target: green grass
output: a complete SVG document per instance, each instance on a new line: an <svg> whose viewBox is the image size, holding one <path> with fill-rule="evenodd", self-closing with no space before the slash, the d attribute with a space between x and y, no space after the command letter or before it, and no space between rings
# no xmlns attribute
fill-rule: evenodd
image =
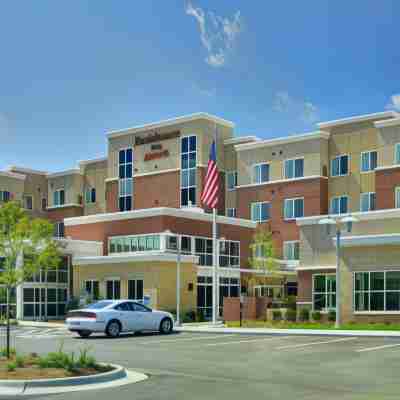
<svg viewBox="0 0 400 400"><path fill-rule="evenodd" d="M333 323L313 322L289 322L285 321L279 322L251 321L242 321L242 327L247 328L263 328L286 329L309 329L330 330L334 330L336 329ZM392 331L400 331L400 324L380 323L348 323L341 325L341 330L351 330ZM226 322L227 327L240 327L240 322L238 321Z"/></svg>

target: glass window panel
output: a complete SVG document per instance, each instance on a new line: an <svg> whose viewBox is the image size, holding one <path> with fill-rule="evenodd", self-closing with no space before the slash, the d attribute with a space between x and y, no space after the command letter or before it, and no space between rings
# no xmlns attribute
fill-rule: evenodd
<svg viewBox="0 0 400 400"><path fill-rule="evenodd" d="M189 168L195 168L196 166L196 153L194 152L190 153L189 154Z"/></svg>
<svg viewBox="0 0 400 400"><path fill-rule="evenodd" d="M355 289L356 291L367 290L369 289L369 273L367 272L362 272L358 273L355 273Z"/></svg>
<svg viewBox="0 0 400 400"><path fill-rule="evenodd" d="M296 199L294 203L295 203L294 206L295 217L297 218L305 216L304 215L304 203L303 199Z"/></svg>
<svg viewBox="0 0 400 400"><path fill-rule="evenodd" d="M182 189L181 192L181 204L182 206L186 206L188 205L189 197L189 193L188 189Z"/></svg>
<svg viewBox="0 0 400 400"><path fill-rule="evenodd" d="M384 311L384 293L382 292L371 292L370 295L370 310L373 311Z"/></svg>
<svg viewBox="0 0 400 400"><path fill-rule="evenodd" d="M261 182L265 182L269 181L269 165L267 164L262 164L261 167Z"/></svg>
<svg viewBox="0 0 400 400"><path fill-rule="evenodd" d="M331 163L332 172L332 176L338 176L340 173L339 162L339 158L334 158Z"/></svg>
<svg viewBox="0 0 400 400"><path fill-rule="evenodd" d="M132 163L133 159L133 153L131 148L130 148L126 150L126 163Z"/></svg>
<svg viewBox="0 0 400 400"><path fill-rule="evenodd" d="M188 185L191 186L196 186L196 169L191 169L189 172L189 176Z"/></svg>
<svg viewBox="0 0 400 400"><path fill-rule="evenodd" d="M56 302L57 300L57 290L53 288L49 288L48 290L47 288L47 301L50 302Z"/></svg>
<svg viewBox="0 0 400 400"><path fill-rule="evenodd" d="M400 164L400 144L398 144L400 143L396 144L395 149L395 162L396 164Z"/></svg>
<svg viewBox="0 0 400 400"><path fill-rule="evenodd" d="M340 175L347 175L348 171L348 156L346 155L342 156L341 155L340 162Z"/></svg>
<svg viewBox="0 0 400 400"><path fill-rule="evenodd" d="M286 160L285 163L285 177L286 179L290 179L293 178L294 174L294 160Z"/></svg>
<svg viewBox="0 0 400 400"><path fill-rule="evenodd" d="M295 176L296 178L303 177L304 175L304 159L298 159L296 160L295 161Z"/></svg>
<svg viewBox="0 0 400 400"><path fill-rule="evenodd" d="M374 290L384 290L384 272L371 272L370 274L371 288L372 292Z"/></svg>
<svg viewBox="0 0 400 400"><path fill-rule="evenodd" d="M386 311L400 311L400 292L386 292Z"/></svg>
<svg viewBox="0 0 400 400"><path fill-rule="evenodd" d="M119 153L119 164L124 164L125 162L125 150L120 150Z"/></svg>
<svg viewBox="0 0 400 400"><path fill-rule="evenodd" d="M34 302L34 289L32 288L25 288L23 292L24 298L24 302Z"/></svg>
<svg viewBox="0 0 400 400"><path fill-rule="evenodd" d="M348 207L348 200L347 196L342 196L344 197L341 197L340 209L340 213L347 213Z"/></svg>
<svg viewBox="0 0 400 400"><path fill-rule="evenodd" d="M359 292L355 293L355 310L358 311L368 311L369 309L369 293L367 292Z"/></svg>
<svg viewBox="0 0 400 400"><path fill-rule="evenodd" d="M125 177L128 178L132 178L132 164L127 164L126 166Z"/></svg>
<svg viewBox="0 0 400 400"><path fill-rule="evenodd" d="M190 136L189 141L189 151L194 152L196 151L196 136Z"/></svg>
<svg viewBox="0 0 400 400"><path fill-rule="evenodd" d="M376 169L377 165L377 153L378 152L374 151L370 153L370 169L372 170Z"/></svg>
<svg viewBox="0 0 400 400"><path fill-rule="evenodd" d="M181 158L181 168L183 169L187 169L189 165L188 158L188 154L183 154Z"/></svg>
<svg viewBox="0 0 400 400"><path fill-rule="evenodd" d="M262 203L261 206L261 212L260 219L261 221L265 221L269 219L270 217L270 203Z"/></svg>
<svg viewBox="0 0 400 400"><path fill-rule="evenodd" d="M400 271L389 271L387 272L386 273L386 290L400 290Z"/></svg>
<svg viewBox="0 0 400 400"><path fill-rule="evenodd" d="M362 171L368 171L369 169L369 153L362 153Z"/></svg>
<svg viewBox="0 0 400 400"><path fill-rule="evenodd" d="M190 201L192 205L196 204L196 189L194 188L190 188L189 191L189 203Z"/></svg>
<svg viewBox="0 0 400 400"><path fill-rule="evenodd" d="M119 177L120 179L124 179L126 177L125 172L125 167L124 165L120 165L119 168Z"/></svg>
<svg viewBox="0 0 400 400"><path fill-rule="evenodd" d="M325 275L315 275L314 278L314 292L325 292L326 290L326 279Z"/></svg>
<svg viewBox="0 0 400 400"><path fill-rule="evenodd" d="M321 310L325 309L326 305L326 299L325 294L315 294L314 297L314 310Z"/></svg>
<svg viewBox="0 0 400 400"><path fill-rule="evenodd" d="M143 287L144 285L143 280L137 280L137 299L139 300L143 299Z"/></svg>
<svg viewBox="0 0 400 400"><path fill-rule="evenodd" d="M184 137L183 139L182 137L181 144L181 153L187 153L189 150L189 139L188 137Z"/></svg>

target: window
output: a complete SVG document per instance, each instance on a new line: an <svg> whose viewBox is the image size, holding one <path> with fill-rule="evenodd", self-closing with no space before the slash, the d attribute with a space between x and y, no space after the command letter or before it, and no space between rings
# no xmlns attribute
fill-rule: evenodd
<svg viewBox="0 0 400 400"><path fill-rule="evenodd" d="M139 279L140 280L128 280L128 299L133 300L139 301L143 301L143 280Z"/></svg>
<svg viewBox="0 0 400 400"><path fill-rule="evenodd" d="M11 193L8 191L4 191L0 190L0 202L8 202L11 198Z"/></svg>
<svg viewBox="0 0 400 400"><path fill-rule="evenodd" d="M44 196L41 200L41 203L42 211L45 211L47 208L47 200Z"/></svg>
<svg viewBox="0 0 400 400"><path fill-rule="evenodd" d="M304 199L302 198L297 198L293 199L285 199L284 202L284 218L287 219L291 219L300 218L304 216Z"/></svg>
<svg viewBox="0 0 400 400"><path fill-rule="evenodd" d="M251 203L251 219L256 222L264 222L270 219L271 204L268 202L254 202L256 203Z"/></svg>
<svg viewBox="0 0 400 400"><path fill-rule="evenodd" d="M56 222L54 225L54 234L56 238L63 238L64 236L64 223L62 222Z"/></svg>
<svg viewBox="0 0 400 400"><path fill-rule="evenodd" d="M400 208L400 186L395 188L395 208Z"/></svg>
<svg viewBox="0 0 400 400"><path fill-rule="evenodd" d="M193 135L193 136L182 137L181 140L181 206L185 207L196 204L196 180L197 152L197 137Z"/></svg>
<svg viewBox="0 0 400 400"><path fill-rule="evenodd" d="M297 159L290 159L285 161L284 168L284 173L285 179L290 179L303 177L304 175L304 160L303 158L299 158Z"/></svg>
<svg viewBox="0 0 400 400"><path fill-rule="evenodd" d="M368 192L364 193L361 193L360 206L360 211L364 212L369 211L375 210L376 208L376 194L373 192Z"/></svg>
<svg viewBox="0 0 400 400"><path fill-rule="evenodd" d="M196 237L195 240L195 255L200 257L199 258L199 265L204 266L212 266L213 264L213 240L211 239L202 238Z"/></svg>
<svg viewBox="0 0 400 400"><path fill-rule="evenodd" d="M283 243L283 256L285 260L299 260L300 241L287 241Z"/></svg>
<svg viewBox="0 0 400 400"><path fill-rule="evenodd" d="M336 306L336 276L331 274L314 274L313 277L313 310L318 311L324 311L335 310Z"/></svg>
<svg viewBox="0 0 400 400"><path fill-rule="evenodd" d="M331 164L331 175L332 177L339 176L344 176L348 174L348 170L349 156L347 155L340 155L332 159Z"/></svg>
<svg viewBox="0 0 400 400"><path fill-rule="evenodd" d="M235 189L237 185L237 172L235 171L229 171L231 172L227 172L227 190L230 191L235 190Z"/></svg>
<svg viewBox="0 0 400 400"><path fill-rule="evenodd" d="M367 152L362 152L361 155L361 171L364 172L372 171L372 170L376 169L377 165L377 151L371 151Z"/></svg>
<svg viewBox="0 0 400 400"><path fill-rule="evenodd" d="M87 188L85 194L85 202L88 204L97 202L96 201L96 189L94 188Z"/></svg>
<svg viewBox="0 0 400 400"><path fill-rule="evenodd" d="M374 312L372 311L400 312L400 271L384 271L374 272L356 272L354 275L354 311L359 311Z"/></svg>
<svg viewBox="0 0 400 400"><path fill-rule="evenodd" d="M53 194L53 205L56 206L61 206L65 204L65 193L64 189L57 189L59 190L55 190Z"/></svg>
<svg viewBox="0 0 400 400"><path fill-rule="evenodd" d="M24 208L28 210L32 210L33 208L33 199L31 195L25 195L24 198Z"/></svg>
<svg viewBox="0 0 400 400"><path fill-rule="evenodd" d="M236 208L227 208L226 214L228 217L235 218L236 216Z"/></svg>
<svg viewBox="0 0 400 400"><path fill-rule="evenodd" d="M132 209L133 183L133 152L131 148L126 149L119 150L119 211L128 211ZM92 194L90 194L91 200L92 198Z"/></svg>
<svg viewBox="0 0 400 400"><path fill-rule="evenodd" d="M106 285L106 291L107 299L113 300L117 300L120 299L120 280L107 280Z"/></svg>
<svg viewBox="0 0 400 400"><path fill-rule="evenodd" d="M331 213L334 214L340 214L347 213L348 211L348 196L339 196L331 199Z"/></svg>
<svg viewBox="0 0 400 400"><path fill-rule="evenodd" d="M257 164L253 166L253 183L258 184L264 183L269 181L269 164L265 163L261 163L263 164Z"/></svg>
<svg viewBox="0 0 400 400"><path fill-rule="evenodd" d="M85 290L88 295L91 299L92 300L98 300L99 298L99 281L95 280L89 280L85 281Z"/></svg>
<svg viewBox="0 0 400 400"><path fill-rule="evenodd" d="M240 248L239 242L226 240L219 240L219 266L222 267L231 267L231 268L240 266L239 251L239 246Z"/></svg>
<svg viewBox="0 0 400 400"><path fill-rule="evenodd" d="M397 143L395 146L395 154L394 156L395 164L400 164L400 143Z"/></svg>
<svg viewBox="0 0 400 400"><path fill-rule="evenodd" d="M254 286L254 293L255 297L269 297L276 301L277 300L281 300L283 296L284 292L284 287L279 285L256 285L258 286Z"/></svg>
<svg viewBox="0 0 400 400"><path fill-rule="evenodd" d="M160 235L137 235L133 236L113 237L109 239L109 253L139 252L148 251L153 251L160 250Z"/></svg>

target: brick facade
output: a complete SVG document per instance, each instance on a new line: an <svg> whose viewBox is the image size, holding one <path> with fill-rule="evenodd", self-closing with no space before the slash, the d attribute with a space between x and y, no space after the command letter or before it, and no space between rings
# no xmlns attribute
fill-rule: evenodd
<svg viewBox="0 0 400 400"><path fill-rule="evenodd" d="M400 185L400 165L399 167L383 170L379 170L375 172L376 201L376 209L388 209L395 208L395 188Z"/></svg>

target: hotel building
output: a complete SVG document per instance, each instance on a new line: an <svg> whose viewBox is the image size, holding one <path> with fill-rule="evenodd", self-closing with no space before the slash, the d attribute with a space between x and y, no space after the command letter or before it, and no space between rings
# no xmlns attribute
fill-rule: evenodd
<svg viewBox="0 0 400 400"><path fill-rule="evenodd" d="M212 296L212 216L209 210L203 209L200 200L211 144L217 131L217 158L220 175L220 188L218 209L219 271L220 298L244 293L273 296L278 300L287 294L297 294L298 306L326 312L335 307L336 286L335 281L336 259L334 234L318 223L323 216L354 215L358 221L351 232L344 233L341 260L341 291L343 320L396 320L400 314L400 230L397 226L400 213L400 115L388 111L317 124L316 131L281 138L264 140L251 136L234 135L234 124L205 112L107 133L108 151L104 158L80 162L76 169L54 173L14 167L0 173L0 202L18 200L32 215L46 218L54 223L56 236L63 242L64 261L61 268L45 277L40 274L20 287L14 296L18 318L39 319L46 313L51 318L62 317L68 297L89 295L93 297L142 299L147 296L154 307L176 310L177 242L181 243L181 295L183 312L196 310L210 317ZM279 276L270 277L265 281L261 272L252 270L249 264L250 248L254 233L261 227L271 231L278 255Z"/></svg>

